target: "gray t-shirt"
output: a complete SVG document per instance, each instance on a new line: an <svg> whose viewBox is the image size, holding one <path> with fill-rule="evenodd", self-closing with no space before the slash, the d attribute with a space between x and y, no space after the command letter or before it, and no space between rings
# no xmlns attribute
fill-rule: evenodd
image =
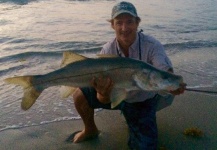
<svg viewBox="0 0 217 150"><path fill-rule="evenodd" d="M166 54L163 46L159 41L152 37L144 34L142 33L138 33L136 39L129 49L129 58L140 60L140 56L139 51L141 52L141 60L154 66L159 69L167 71L172 68L172 64L170 60L167 56ZM139 102L152 98L156 95L156 92L136 91L130 91L128 94L127 98L125 101L130 103L135 102ZM100 53L101 54L109 54L118 55L122 57L125 57L116 39L116 37L109 42L106 43L103 47Z"/></svg>

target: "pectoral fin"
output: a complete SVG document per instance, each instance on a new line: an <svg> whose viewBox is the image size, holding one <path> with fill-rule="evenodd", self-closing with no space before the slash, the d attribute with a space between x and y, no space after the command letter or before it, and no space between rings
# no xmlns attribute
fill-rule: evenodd
<svg viewBox="0 0 217 150"><path fill-rule="evenodd" d="M122 101L126 99L127 95L127 91L124 89L113 89L111 95L110 100L111 98L111 107L112 109L119 105Z"/></svg>
<svg viewBox="0 0 217 150"><path fill-rule="evenodd" d="M63 86L61 86L60 89L61 98L66 98L73 93L76 89L75 87Z"/></svg>

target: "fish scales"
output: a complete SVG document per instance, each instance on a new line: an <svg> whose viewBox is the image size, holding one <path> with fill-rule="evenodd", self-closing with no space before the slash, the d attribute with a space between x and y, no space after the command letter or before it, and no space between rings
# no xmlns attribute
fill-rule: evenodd
<svg viewBox="0 0 217 150"><path fill-rule="evenodd" d="M137 60L128 58L116 57L100 56L103 58L87 58L83 56L73 53L68 52L64 52L63 57L62 68L61 68L49 73L41 75L36 75L18 76L10 78L5 79L6 82L23 86L24 90L24 95L21 104L22 109L26 110L30 108L35 102L43 90L49 87L54 86L65 86L61 88L63 97L66 97L72 94L76 87L82 87L91 86L90 82L93 78L106 77L111 78L114 82L114 88L110 96L112 104L112 108L116 107L122 101L126 98L126 93L132 90L157 91L168 91L178 89L183 81L182 77L156 68L144 62Z"/></svg>

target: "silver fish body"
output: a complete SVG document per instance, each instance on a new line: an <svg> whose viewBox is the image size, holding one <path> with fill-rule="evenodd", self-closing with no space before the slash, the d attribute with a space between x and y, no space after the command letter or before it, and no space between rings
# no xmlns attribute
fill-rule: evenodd
<svg viewBox="0 0 217 150"><path fill-rule="evenodd" d="M146 63L141 61L128 58L116 57L90 58L86 58L77 54L73 54L66 64L61 68L55 71L42 75L25 76L19 77L14 77L5 79L6 82L11 83L18 84L24 87L24 96L21 105L22 109L27 110L34 104L36 100L43 90L49 87L54 86L64 86L76 88L77 87L84 87L91 86L90 82L93 78L104 77L110 77L113 81L115 83L113 92L111 93L111 97L112 107L116 107L126 96L126 92L137 89L148 91L168 91L177 89L183 81L182 77L177 75L172 74L158 69ZM70 55L68 52L64 53L65 56Z"/></svg>

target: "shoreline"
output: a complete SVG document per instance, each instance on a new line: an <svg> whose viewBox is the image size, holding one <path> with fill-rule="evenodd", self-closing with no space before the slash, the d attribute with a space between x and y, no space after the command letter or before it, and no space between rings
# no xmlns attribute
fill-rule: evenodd
<svg viewBox="0 0 217 150"><path fill-rule="evenodd" d="M3 150L27 149L36 150L50 149L55 150L66 149L81 150L85 149L88 150L93 150L97 149L110 150L120 149L127 150L129 149L127 145L128 137L128 128L124 118L121 114L119 110L103 110L96 113L95 120L98 127L101 132L98 138L76 144L70 143L66 143L65 140L74 132L82 129L83 125L82 120L73 120L63 121L28 127L16 129L5 130L0 132L0 149ZM157 117L159 136L159 149L175 150L198 149L196 150L213 149L217 148L217 122L216 115L217 117L216 107L217 105L216 96L205 95L192 92L186 92L185 94L176 97L172 105L164 109L157 112ZM203 132L203 136L198 138L183 135L184 129L196 127Z"/></svg>

